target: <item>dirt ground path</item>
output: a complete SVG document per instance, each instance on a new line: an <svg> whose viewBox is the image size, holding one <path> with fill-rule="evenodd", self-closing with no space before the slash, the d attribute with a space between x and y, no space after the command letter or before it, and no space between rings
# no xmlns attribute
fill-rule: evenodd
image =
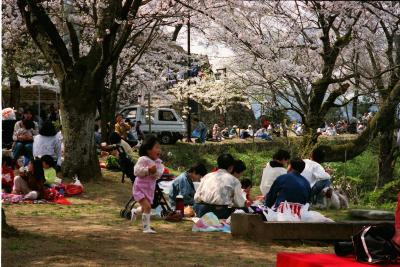
<svg viewBox="0 0 400 267"><path fill-rule="evenodd" d="M275 266L276 253L282 251L317 252L332 252L332 248L303 245L292 246L288 247L276 244L266 245L253 242L248 240L234 239L229 234L219 233L191 233L192 222L170 223L160 220L154 220L153 226L159 232L153 236L141 233L139 221L133 224L119 217L119 210L130 195L130 187L128 183L123 184L119 183L119 175L107 172L102 182L90 183L85 186L87 193L78 198L70 198L73 204L69 206L42 204L4 205L8 223L16 227L20 232L19 237L2 238L2 266L9 266Z"/></svg>

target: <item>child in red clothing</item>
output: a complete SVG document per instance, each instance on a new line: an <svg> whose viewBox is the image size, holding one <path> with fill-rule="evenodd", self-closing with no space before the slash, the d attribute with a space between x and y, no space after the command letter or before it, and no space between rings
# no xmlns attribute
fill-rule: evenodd
<svg viewBox="0 0 400 267"><path fill-rule="evenodd" d="M2 159L2 188L3 192L10 193L11 193L13 187L14 179L14 171L12 167L12 158L8 156L3 156Z"/></svg>

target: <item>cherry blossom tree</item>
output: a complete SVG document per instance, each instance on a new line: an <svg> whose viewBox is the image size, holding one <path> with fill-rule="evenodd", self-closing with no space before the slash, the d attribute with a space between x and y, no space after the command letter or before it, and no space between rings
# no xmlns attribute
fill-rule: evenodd
<svg viewBox="0 0 400 267"><path fill-rule="evenodd" d="M396 111L399 107L400 97L400 32L399 28L400 24L400 7L398 2L369 2L363 4L366 11L366 15L370 18L356 33L356 37L360 43L359 52L365 55L360 62L353 70L359 77L360 86L365 88L377 94L378 98L379 111L369 123L368 127L355 141L350 143L332 147L325 147L329 151L327 160L343 160L344 153L349 158L356 156L366 149L372 139L378 138L379 146L379 175L376 186L381 187L394 178L394 167L399 153L398 148L395 144L396 116Z"/></svg>
<svg viewBox="0 0 400 267"><path fill-rule="evenodd" d="M166 16L170 12L174 12L170 1L143 1L139 0L109 1L86 0L72 1L41 1L19 0L7 0L2 3L9 6L18 6L22 21L33 40L51 67L60 86L61 96L61 116L65 146L65 160L63 166L65 174L69 176L77 174L84 180L99 178L101 175L94 143L94 121L98 102L109 68L120 56L124 48L129 41L140 36L139 32L144 28L149 27Z"/></svg>

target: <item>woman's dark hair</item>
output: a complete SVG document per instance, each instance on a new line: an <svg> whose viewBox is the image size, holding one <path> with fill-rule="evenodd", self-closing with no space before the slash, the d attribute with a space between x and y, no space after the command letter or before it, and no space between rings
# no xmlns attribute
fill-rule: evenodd
<svg viewBox="0 0 400 267"><path fill-rule="evenodd" d="M115 116L115 119L117 119L117 117L121 116L123 118L122 114L121 113L117 113Z"/></svg>
<svg viewBox="0 0 400 267"><path fill-rule="evenodd" d="M191 173L195 173L199 175L204 176L207 174L207 170L204 164L200 163L199 163L192 165L188 171L186 172Z"/></svg>
<svg viewBox="0 0 400 267"><path fill-rule="evenodd" d="M25 127L27 130L32 129L35 127L33 120L29 120L23 119L22 122Z"/></svg>
<svg viewBox="0 0 400 267"><path fill-rule="evenodd" d="M54 136L58 133L57 132L54 125L51 121L47 121L43 123L41 129L39 130L39 134L43 136Z"/></svg>
<svg viewBox="0 0 400 267"><path fill-rule="evenodd" d="M273 156L273 160L289 160L290 158L290 154L289 152L285 150L279 149Z"/></svg>
<svg viewBox="0 0 400 267"><path fill-rule="evenodd" d="M119 144L121 141L121 136L116 132L112 132L114 133L111 133L109 140L110 138L110 144Z"/></svg>
<svg viewBox="0 0 400 267"><path fill-rule="evenodd" d="M298 158L295 158L290 161L291 168L298 173L302 173L305 167L305 163L302 159Z"/></svg>
<svg viewBox="0 0 400 267"><path fill-rule="evenodd" d="M234 162L234 158L229 154L222 154L217 158L218 169L223 169L227 170L228 169L232 166L233 166Z"/></svg>
<svg viewBox="0 0 400 267"><path fill-rule="evenodd" d="M41 161L47 164L48 165L50 166L48 167L54 167L55 163L53 158L49 155L45 155L41 157Z"/></svg>
<svg viewBox="0 0 400 267"><path fill-rule="evenodd" d="M32 161L33 167L33 174L36 179L36 180L41 180L45 181L44 171L42 165L42 161L40 159L36 159Z"/></svg>
<svg viewBox="0 0 400 267"><path fill-rule="evenodd" d="M155 145L155 144L159 143L157 137L152 135L150 135L145 138L142 144L139 149L139 156L148 156L148 151L152 149Z"/></svg>
<svg viewBox="0 0 400 267"><path fill-rule="evenodd" d="M28 113L32 115L33 115L33 110L30 108L26 109L24 109L23 114L28 114Z"/></svg>
<svg viewBox="0 0 400 267"><path fill-rule="evenodd" d="M233 166L234 166L233 169L232 173L241 173L245 171L246 170L246 166L244 162L241 160L235 160Z"/></svg>
<svg viewBox="0 0 400 267"><path fill-rule="evenodd" d="M312 160L316 162L321 163L323 162L325 157L325 153L324 150L323 150L319 148L315 148L312 152L311 154Z"/></svg>
<svg viewBox="0 0 400 267"><path fill-rule="evenodd" d="M100 125L96 124L94 126L94 130L96 133L99 129L99 126Z"/></svg>
<svg viewBox="0 0 400 267"><path fill-rule="evenodd" d="M242 178L240 182L241 182L241 187L242 189L246 189L252 186L252 182L251 180L247 178Z"/></svg>

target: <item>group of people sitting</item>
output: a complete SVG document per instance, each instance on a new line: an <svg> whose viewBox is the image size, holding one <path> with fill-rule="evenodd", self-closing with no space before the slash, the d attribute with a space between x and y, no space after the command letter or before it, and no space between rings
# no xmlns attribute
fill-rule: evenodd
<svg viewBox="0 0 400 267"><path fill-rule="evenodd" d="M44 199L46 187L47 188L55 187L61 183L61 179L57 179L56 163L51 155L44 155L40 159L29 158L27 166L19 167L19 172L18 176L14 177L14 168L12 162L12 158L8 156L3 156L2 161L2 191L5 193L10 193L18 195L22 195L23 199L28 200Z"/></svg>
<svg viewBox="0 0 400 267"><path fill-rule="evenodd" d="M20 165L27 166L31 158L40 158L46 155L51 156L58 166L61 166L62 158L62 136L61 131L57 132L53 122L49 120L42 123L40 130L37 122L33 120L32 111L28 109L24 111L22 119L16 122L14 127L13 138L12 153L13 165L19 164ZM22 156L24 156L24 161L19 163L18 160Z"/></svg>
<svg viewBox="0 0 400 267"><path fill-rule="evenodd" d="M176 196L181 195L184 200L184 204L192 206L198 218L209 212L216 214L218 218L227 219L235 209L245 209L251 205L253 201L250 196L250 191L252 184L249 179L240 179L246 169L244 162L235 159L229 154L223 154L219 156L217 161L218 167L215 171L208 173L206 167L200 163L194 165L188 171L183 173L176 178L173 183L172 189L169 195L170 202L174 206ZM286 201L292 203L304 204L309 203L315 204L321 199L322 189L331 187L331 176L320 164L324 158L324 152L319 149L315 149L312 153L310 159L299 159L301 158L290 159L290 152L283 150L279 150L273 155L273 159L264 168L260 187L266 207L277 209L281 203ZM200 182L196 191L193 182Z"/></svg>
<svg viewBox="0 0 400 267"><path fill-rule="evenodd" d="M134 146L140 143L144 138L144 134L141 128L141 121L132 122L128 119L124 119L123 115L119 113L115 117L115 123L113 129L113 133L118 133L119 137L131 146ZM95 133L95 139L97 147L100 151L101 148L102 138L100 127L96 122L94 131ZM109 122L108 125L110 127Z"/></svg>

